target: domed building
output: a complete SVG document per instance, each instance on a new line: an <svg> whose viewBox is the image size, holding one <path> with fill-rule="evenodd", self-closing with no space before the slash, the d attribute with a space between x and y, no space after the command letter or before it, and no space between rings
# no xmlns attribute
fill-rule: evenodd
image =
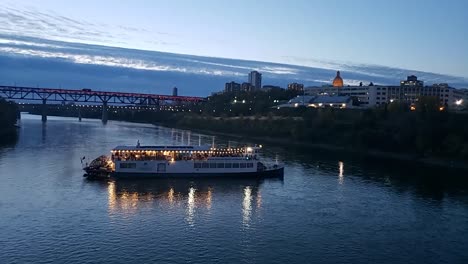
<svg viewBox="0 0 468 264"><path fill-rule="evenodd" d="M344 85L343 79L342 79L340 75L340 71L337 71L337 74L334 80L333 81L333 87L343 87Z"/></svg>

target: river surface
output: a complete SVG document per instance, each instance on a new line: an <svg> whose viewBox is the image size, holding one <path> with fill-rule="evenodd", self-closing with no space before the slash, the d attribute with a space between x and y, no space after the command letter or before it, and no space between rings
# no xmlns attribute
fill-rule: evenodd
<svg viewBox="0 0 468 264"><path fill-rule="evenodd" d="M23 115L18 142L0 148L0 263L355 263L468 263L468 186L465 175L444 170L427 169L393 162L381 162L314 150L298 151L288 147L264 145L265 155L268 159L285 161L286 166L284 179L246 180L192 180L88 181L82 177L80 157L92 158L108 153L111 148L124 144L135 145L138 139L142 144L200 144L234 145L250 142L187 131L146 125L111 121L105 126L98 120L84 120L80 122L75 118L50 117L46 124L42 124L39 116Z"/></svg>

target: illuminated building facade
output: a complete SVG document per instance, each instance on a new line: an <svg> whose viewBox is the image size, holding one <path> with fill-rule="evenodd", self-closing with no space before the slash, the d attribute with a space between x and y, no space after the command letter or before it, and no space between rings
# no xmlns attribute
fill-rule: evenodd
<svg viewBox="0 0 468 264"><path fill-rule="evenodd" d="M341 79L340 71L337 71L337 74L332 83L333 87L335 87L340 88L344 86L344 82L342 78Z"/></svg>
<svg viewBox="0 0 468 264"><path fill-rule="evenodd" d="M300 83L294 83L296 82L288 84L288 90L296 91L301 92L304 90L304 85Z"/></svg>
<svg viewBox="0 0 468 264"><path fill-rule="evenodd" d="M460 108L464 104L465 90L457 89L451 87L447 84L436 84L429 86L423 86L424 82L417 80L417 76L408 76L407 80L400 81L400 86L383 86L379 85L359 86L345 86L337 90L335 86L307 87L304 93L306 95L321 95L344 96L349 96L355 99L358 105L362 107L376 107L384 104L388 104L397 101L408 103L408 104L415 103L423 96L430 96L437 97L441 106L448 107L448 109L455 109Z"/></svg>

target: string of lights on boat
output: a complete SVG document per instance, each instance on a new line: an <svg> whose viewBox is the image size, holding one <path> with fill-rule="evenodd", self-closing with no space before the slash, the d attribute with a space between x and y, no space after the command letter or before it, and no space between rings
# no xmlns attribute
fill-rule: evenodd
<svg viewBox="0 0 468 264"><path fill-rule="evenodd" d="M158 152L164 154L162 155L179 154L184 153L191 154L195 153L196 154L239 154L253 151L253 147L244 147L240 148L231 148L223 149L215 148L211 148L208 150L117 150L112 150L111 153L114 154L119 153L117 154L124 153L135 153L151 155L151 154L155 154ZM260 144L259 148L263 147Z"/></svg>

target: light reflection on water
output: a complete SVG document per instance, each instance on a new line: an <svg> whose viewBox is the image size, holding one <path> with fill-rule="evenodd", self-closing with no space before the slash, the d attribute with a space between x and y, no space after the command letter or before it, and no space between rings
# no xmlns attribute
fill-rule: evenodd
<svg viewBox="0 0 468 264"><path fill-rule="evenodd" d="M189 226L193 227L196 223L197 209L202 208L211 211L213 204L213 196L235 193L238 186L242 186L243 197L239 204L242 209L242 213L240 216L244 227L249 227L252 215L254 200L256 209L260 209L262 204L262 198L258 190L262 181L246 179L225 179L220 181L215 179L206 179L195 182L192 180L179 179L175 180L159 179L150 179L146 180L111 180L107 182L108 207L110 215L125 215L130 216L138 213L141 208L153 207L152 203L154 202L160 205L167 205L171 207L184 208L186 213L185 220ZM280 181L280 179L271 179L270 182Z"/></svg>
<svg viewBox="0 0 468 264"><path fill-rule="evenodd" d="M159 180L92 182L83 180L80 161L82 156L95 157L104 154L117 145L134 145L139 139L142 144L213 144L213 138L217 146L235 146L241 139L205 135L190 131L121 122L110 122L105 126L98 120L82 120L50 117L45 126L40 121L40 117L25 117L21 121L19 139L15 146L0 148L0 263L7 263L136 263L185 263L189 262L248 263L370 263L461 263L468 258L466 251L468 223L468 183L444 170L426 169L383 162L360 160L337 153L328 154L317 151L300 151L264 143L265 158L286 162L285 180L268 179L196 180Z"/></svg>
<svg viewBox="0 0 468 264"><path fill-rule="evenodd" d="M344 180L344 163L343 161L339 161L339 183L342 184L343 184Z"/></svg>
<svg viewBox="0 0 468 264"><path fill-rule="evenodd" d="M187 203L187 215L186 220L189 225L192 226L194 225L194 221L195 205L195 188L191 187L189 189Z"/></svg>
<svg viewBox="0 0 468 264"><path fill-rule="evenodd" d="M248 227L251 219L252 203L252 191L250 186L246 186L244 189L244 194L242 206L243 218L243 225L246 227Z"/></svg>

